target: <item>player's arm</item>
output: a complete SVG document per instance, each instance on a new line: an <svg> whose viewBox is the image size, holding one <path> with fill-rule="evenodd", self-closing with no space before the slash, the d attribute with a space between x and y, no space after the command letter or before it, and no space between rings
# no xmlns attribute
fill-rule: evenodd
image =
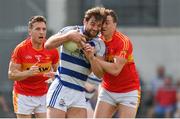
<svg viewBox="0 0 180 119"><path fill-rule="evenodd" d="M95 85L92 84L88 82L85 82L85 88L87 92L91 92L96 89Z"/></svg>
<svg viewBox="0 0 180 119"><path fill-rule="evenodd" d="M99 78L101 78L102 77L104 73L103 69L99 63L100 62L96 59L102 60L105 58L100 56L95 56L95 52L96 52L94 47L87 43L86 45L85 43L84 50L83 51L86 57L89 61L91 65L91 71Z"/></svg>
<svg viewBox="0 0 180 119"><path fill-rule="evenodd" d="M117 76L122 70L127 61L127 59L117 56L114 57L114 62L113 63L101 60L97 59L94 60L97 60L105 72L106 72L112 75Z"/></svg>
<svg viewBox="0 0 180 119"><path fill-rule="evenodd" d="M46 41L45 46L46 49L51 49L56 48L63 44L63 43L71 40L72 41L77 42L75 43L80 43L82 41L86 42L84 41L86 41L85 36L76 30L72 30L68 32L63 34L63 33L61 34L59 33L52 36Z"/></svg>
<svg viewBox="0 0 180 119"><path fill-rule="evenodd" d="M30 67L30 69L28 70L21 71L21 64L17 64L11 61L10 61L9 65L8 76L9 79L19 81L19 80L23 80L31 76L37 75L39 72L40 74L39 67L34 65L35 66Z"/></svg>
<svg viewBox="0 0 180 119"><path fill-rule="evenodd" d="M121 40L125 41L122 43L124 44L119 45L118 49L116 49L116 55L115 53L113 59L109 59L112 60L111 62L103 60L99 60L99 64L100 64L104 71L114 76L120 75L119 74L122 70L124 66L127 62L127 60L128 56L131 51L131 43L126 38Z"/></svg>
<svg viewBox="0 0 180 119"><path fill-rule="evenodd" d="M102 60L103 62L104 58L105 57L95 56L94 57L89 59L91 65L91 69L94 74L99 78L103 78L102 77L104 73L104 70L100 64L99 65L99 60Z"/></svg>

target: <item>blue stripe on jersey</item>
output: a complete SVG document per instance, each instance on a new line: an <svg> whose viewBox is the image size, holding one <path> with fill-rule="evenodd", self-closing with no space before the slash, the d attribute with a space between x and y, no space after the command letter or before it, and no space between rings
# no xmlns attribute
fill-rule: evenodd
<svg viewBox="0 0 180 119"><path fill-rule="evenodd" d="M55 90L56 91L54 91L48 106L53 107L54 107L56 101L60 91L62 89L63 85L60 83L59 83Z"/></svg>
<svg viewBox="0 0 180 119"><path fill-rule="evenodd" d="M62 80L61 79L58 75L55 75L56 79L57 77L61 83L65 86L69 88L74 89L80 91L85 91L85 88L81 87L81 86L70 83Z"/></svg>
<svg viewBox="0 0 180 119"><path fill-rule="evenodd" d="M88 79L94 81L98 82L102 82L103 81L96 78L88 77Z"/></svg>
<svg viewBox="0 0 180 119"><path fill-rule="evenodd" d="M61 60L67 61L72 63L75 64L88 68L90 68L90 64L86 62L85 61L85 60L80 59L66 54L62 52L60 56L61 56Z"/></svg>
<svg viewBox="0 0 180 119"><path fill-rule="evenodd" d="M74 77L80 80L85 81L87 80L88 76L83 74L69 69L62 67L58 67L58 70L60 74L66 74L66 75ZM72 66L72 68L73 68L73 67Z"/></svg>

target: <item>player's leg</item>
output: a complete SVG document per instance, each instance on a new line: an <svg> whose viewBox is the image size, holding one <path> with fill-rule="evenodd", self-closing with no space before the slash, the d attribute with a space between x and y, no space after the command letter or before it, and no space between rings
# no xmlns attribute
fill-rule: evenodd
<svg viewBox="0 0 180 119"><path fill-rule="evenodd" d="M87 118L93 118L94 112L94 110L93 109L89 109L88 107L87 112Z"/></svg>
<svg viewBox="0 0 180 119"><path fill-rule="evenodd" d="M116 104L110 95L110 93L106 90L104 88L100 88L100 90L99 94L98 99L95 110L94 115L95 118L111 118L114 113L115 113L117 106Z"/></svg>
<svg viewBox="0 0 180 119"><path fill-rule="evenodd" d="M116 99L117 102L119 103L118 108L118 112L119 118L135 118L136 116L137 110L139 105L140 99L140 91L136 90L133 90L135 91L131 91L126 93L119 93L119 95L115 95Z"/></svg>
<svg viewBox="0 0 180 119"><path fill-rule="evenodd" d="M119 104L118 109L119 107L118 116L119 114L119 118L135 118L136 117L137 109L138 108L131 107L124 105Z"/></svg>
<svg viewBox="0 0 180 119"><path fill-rule="evenodd" d="M20 114L16 114L16 117L19 118L31 118L32 117L31 113L30 115Z"/></svg>
<svg viewBox="0 0 180 119"><path fill-rule="evenodd" d="M98 101L96 106L94 114L94 118L112 118L112 117L116 110L116 106L113 105L103 101Z"/></svg>
<svg viewBox="0 0 180 119"><path fill-rule="evenodd" d="M90 100L86 100L87 106L87 118L93 118L94 110L91 104Z"/></svg>
<svg viewBox="0 0 180 119"><path fill-rule="evenodd" d="M65 117L66 113L66 112L62 110L50 107L48 107L47 110L47 118L65 118L66 116Z"/></svg>
<svg viewBox="0 0 180 119"><path fill-rule="evenodd" d="M85 108L72 107L68 109L67 112L67 118L87 118L87 112L86 108Z"/></svg>
<svg viewBox="0 0 180 119"><path fill-rule="evenodd" d="M46 113L36 113L35 116L37 118L46 118Z"/></svg>
<svg viewBox="0 0 180 119"><path fill-rule="evenodd" d="M66 117L69 118L87 118L87 103L85 97L85 92L80 91L72 89L70 89L69 93L69 97L67 102L69 102L69 107L68 105L67 113Z"/></svg>

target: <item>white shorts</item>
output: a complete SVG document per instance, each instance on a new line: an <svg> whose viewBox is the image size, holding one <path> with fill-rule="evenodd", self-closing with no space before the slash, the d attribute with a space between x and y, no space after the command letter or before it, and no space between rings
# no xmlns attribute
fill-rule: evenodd
<svg viewBox="0 0 180 119"><path fill-rule="evenodd" d="M107 91L106 89L102 88L101 87L98 99L98 101L101 101L106 102L110 104L115 106L119 104L120 104L131 107L136 108L137 108L140 102L140 91L136 90L125 93L118 93Z"/></svg>
<svg viewBox="0 0 180 119"><path fill-rule="evenodd" d="M62 83L56 78L51 85L48 91L47 96L47 107L51 107L67 112L67 108L68 109L72 107L85 108L86 110L87 103L86 105L85 92L75 90L62 85Z"/></svg>
<svg viewBox="0 0 180 119"><path fill-rule="evenodd" d="M14 112L17 114L23 114L28 115L38 113L46 113L46 94L42 96L28 96L20 94L18 94L14 92L13 93L13 100Z"/></svg>

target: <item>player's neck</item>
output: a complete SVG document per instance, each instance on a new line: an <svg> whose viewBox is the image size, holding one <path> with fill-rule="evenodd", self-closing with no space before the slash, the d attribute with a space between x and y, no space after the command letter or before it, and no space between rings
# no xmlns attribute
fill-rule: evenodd
<svg viewBox="0 0 180 119"><path fill-rule="evenodd" d="M104 35L104 39L107 43L108 42L112 40L112 35Z"/></svg>
<svg viewBox="0 0 180 119"><path fill-rule="evenodd" d="M104 35L105 40L108 42L112 40L113 36L116 32L117 31L113 31L113 32L106 35Z"/></svg>
<svg viewBox="0 0 180 119"><path fill-rule="evenodd" d="M32 41L32 47L37 50L41 50L43 47L43 43L37 43Z"/></svg>

